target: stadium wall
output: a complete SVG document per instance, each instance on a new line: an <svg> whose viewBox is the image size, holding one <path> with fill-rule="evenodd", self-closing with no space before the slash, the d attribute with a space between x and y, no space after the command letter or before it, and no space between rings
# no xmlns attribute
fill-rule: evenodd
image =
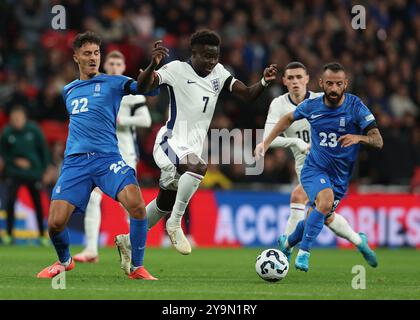
<svg viewBox="0 0 420 320"><path fill-rule="evenodd" d="M190 231L197 245L205 247L232 247L253 246L272 247L276 246L277 237L284 232L289 212L289 194L272 192L199 190L190 203ZM341 203L337 210L339 214L345 216L356 231L366 233L372 246L389 247L399 247L406 246L420 248L420 195L374 193L376 194L349 194ZM125 213L118 203L105 196L102 202L101 244L112 246L114 236L128 231ZM36 241L37 234L36 221L28 191L22 187L16 205L16 215L15 234L18 243L26 243ZM352 246L345 240L336 238L328 228L324 227L315 244L319 247L332 247L347 248ZM69 225L72 244L83 244L84 239L83 228L83 215L73 215ZM160 246L164 236L164 224L160 223L148 233L148 246ZM0 230L5 228L4 188L0 188L0 193L2 208L0 212ZM157 189L142 189L146 204L157 195ZM49 200L45 192L42 197L45 218L47 216Z"/></svg>

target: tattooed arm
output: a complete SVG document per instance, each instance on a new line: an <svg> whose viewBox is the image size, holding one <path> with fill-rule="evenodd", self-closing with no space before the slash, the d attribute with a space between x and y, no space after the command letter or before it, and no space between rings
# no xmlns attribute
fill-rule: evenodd
<svg viewBox="0 0 420 320"><path fill-rule="evenodd" d="M347 134L343 136L341 136L338 140L339 143L340 141L343 147L348 147L354 144L361 143L378 149L382 149L383 145L383 140L378 128L374 128L370 129L367 133L367 135L357 135Z"/></svg>

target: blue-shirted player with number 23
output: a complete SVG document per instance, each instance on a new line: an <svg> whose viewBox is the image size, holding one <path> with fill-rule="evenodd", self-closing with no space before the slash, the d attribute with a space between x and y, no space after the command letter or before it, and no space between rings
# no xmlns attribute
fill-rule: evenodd
<svg viewBox="0 0 420 320"><path fill-rule="evenodd" d="M311 126L312 144L301 174L301 183L308 196L312 210L306 219L299 222L294 232L287 237L283 237L279 247L287 256L291 256L290 248L301 242L299 251L295 261L295 268L304 271L308 271L310 250L314 241L322 229L324 222L334 210L347 191L354 164L357 158L360 143L381 149L383 145L383 141L376 124L374 116L358 97L345 92L348 82L344 69L339 63L330 63L324 66L324 71L320 80L320 85L324 92L324 96L306 100L299 105L294 112L290 112L279 120L267 138L255 148L255 155L257 159L263 156L273 140L295 121L304 118L308 120ZM361 252L372 266L377 266L376 254L366 245L366 250Z"/></svg>
<svg viewBox="0 0 420 320"><path fill-rule="evenodd" d="M138 91L137 82L126 76L108 75L99 73L100 57L100 38L92 32L87 32L77 35L73 43L74 54L73 59L78 65L80 78L65 86L63 90L63 96L70 118L69 131L63 164L59 178L53 190L49 213L48 226L49 234L58 256L59 261L39 272L38 278L51 278L64 271L72 270L75 264L70 254L69 245L69 236L66 225L72 213L85 211L92 190L97 186L105 193L122 204L130 214L130 238L132 245L132 265L129 278L134 279L157 280L143 267L143 262L147 231L147 220L144 201L139 188L134 169L128 166L123 160L119 152L116 134L116 119L122 96L130 94L145 94ZM168 48L155 46L151 55L167 56ZM158 91L147 94L155 95Z"/></svg>

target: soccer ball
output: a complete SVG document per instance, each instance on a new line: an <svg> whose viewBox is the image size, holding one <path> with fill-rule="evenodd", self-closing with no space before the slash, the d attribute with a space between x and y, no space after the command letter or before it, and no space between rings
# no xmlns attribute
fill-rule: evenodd
<svg viewBox="0 0 420 320"><path fill-rule="evenodd" d="M270 282L276 282L281 280L286 277L289 268L289 264L286 256L280 251L276 249L266 249L257 257L255 266L257 274L263 279Z"/></svg>

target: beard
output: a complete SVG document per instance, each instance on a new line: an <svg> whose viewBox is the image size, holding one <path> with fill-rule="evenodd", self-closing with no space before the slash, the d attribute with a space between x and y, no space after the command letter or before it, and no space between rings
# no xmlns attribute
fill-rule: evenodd
<svg viewBox="0 0 420 320"><path fill-rule="evenodd" d="M328 93L324 92L325 97L328 101L331 104L335 106L338 105L339 101L340 101L344 94L344 90L341 94L335 93Z"/></svg>

